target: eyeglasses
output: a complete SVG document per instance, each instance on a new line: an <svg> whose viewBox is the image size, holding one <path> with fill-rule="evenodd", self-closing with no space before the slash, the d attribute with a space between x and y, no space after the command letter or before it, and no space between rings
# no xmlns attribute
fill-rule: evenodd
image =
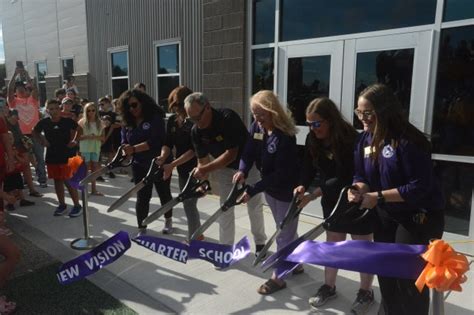
<svg viewBox="0 0 474 315"><path fill-rule="evenodd" d="M375 115L375 111L373 110L366 110L362 111L358 109L356 109L355 108L354 113L358 118L359 119L367 118L368 119L372 118L373 115Z"/></svg>
<svg viewBox="0 0 474 315"><path fill-rule="evenodd" d="M314 129L315 128L320 128L322 124L324 121L325 120L320 120L318 121L306 121L306 125L309 126L309 127Z"/></svg>
<svg viewBox="0 0 474 315"><path fill-rule="evenodd" d="M187 119L188 120L194 123L198 123L201 120L205 110L208 107L206 106L205 105L196 117L192 117L188 116Z"/></svg>
<svg viewBox="0 0 474 315"><path fill-rule="evenodd" d="M139 103L135 102L134 103L130 103L128 104L130 108L135 109L140 105Z"/></svg>

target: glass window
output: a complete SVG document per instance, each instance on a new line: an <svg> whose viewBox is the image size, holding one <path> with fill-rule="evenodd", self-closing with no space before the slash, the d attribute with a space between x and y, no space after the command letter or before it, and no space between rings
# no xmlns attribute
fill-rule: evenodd
<svg viewBox="0 0 474 315"><path fill-rule="evenodd" d="M158 74L162 74L179 73L179 48L178 44L159 46L157 54L158 62Z"/></svg>
<svg viewBox="0 0 474 315"><path fill-rule="evenodd" d="M63 80L67 80L65 79L73 75L74 71L74 62L73 58L65 58L67 59L62 59L62 68Z"/></svg>
<svg viewBox="0 0 474 315"><path fill-rule="evenodd" d="M261 90L273 90L274 80L274 76L273 72L274 68L274 48L267 48L265 49L257 49L252 51L252 94L253 94Z"/></svg>
<svg viewBox="0 0 474 315"><path fill-rule="evenodd" d="M305 112L307 107L312 100L318 97L329 97L330 73L331 55L325 56L288 58L288 73L287 102L289 110L291 111L297 125L304 125L306 121Z"/></svg>
<svg viewBox="0 0 474 315"><path fill-rule="evenodd" d="M335 0L301 0L297 1L291 0L281 0L281 23L280 40L285 41L317 37L331 36L388 29L430 24L434 24L437 0L398 0L394 1L380 0L353 0L349 1Z"/></svg>
<svg viewBox="0 0 474 315"><path fill-rule="evenodd" d="M474 25L463 27L444 29L441 33L437 81L431 133L434 153L473 156L474 152Z"/></svg>
<svg viewBox="0 0 474 315"><path fill-rule="evenodd" d="M47 64L44 60L40 62L36 62L36 75L38 88L38 92L39 100L42 107L43 105L41 104L45 104L47 98L46 89L46 84L45 77L47 74Z"/></svg>
<svg viewBox="0 0 474 315"><path fill-rule="evenodd" d="M170 92L180 84L180 70L179 47L179 43L174 44L158 45L156 49L157 65L157 96L158 104L162 107L165 112L168 110L168 104L167 100Z"/></svg>
<svg viewBox="0 0 474 315"><path fill-rule="evenodd" d="M128 79L126 78L124 79L113 79L112 82L112 92L113 98L118 98L124 91L128 90Z"/></svg>
<svg viewBox="0 0 474 315"><path fill-rule="evenodd" d="M414 49L400 49L398 50L391 50L357 53L356 72L355 97L354 108L356 108L358 95L368 86L375 83L382 83L390 86L397 96L407 116L409 115L414 55ZM354 126L358 129L362 129L362 124L354 114Z"/></svg>
<svg viewBox="0 0 474 315"><path fill-rule="evenodd" d="M253 0L253 10L254 14L253 19L253 44L258 44L274 42L275 24L275 0Z"/></svg>
<svg viewBox="0 0 474 315"><path fill-rule="evenodd" d="M111 53L112 73L112 77L117 77L128 76L128 52L126 51L123 51L119 52Z"/></svg>
<svg viewBox="0 0 474 315"><path fill-rule="evenodd" d="M437 178L442 184L442 186L446 200L445 215L445 231L468 236L470 217L472 206L472 195L474 179L474 164L448 162L442 161L435 161L435 171Z"/></svg>
<svg viewBox="0 0 474 315"><path fill-rule="evenodd" d="M443 14L443 21L451 21L465 19L474 18L474 1L470 0L444 0L444 4L445 6Z"/></svg>

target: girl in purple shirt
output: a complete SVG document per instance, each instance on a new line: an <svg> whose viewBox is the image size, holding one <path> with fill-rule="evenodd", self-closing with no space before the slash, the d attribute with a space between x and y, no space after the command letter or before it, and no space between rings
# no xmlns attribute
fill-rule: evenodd
<svg viewBox="0 0 474 315"><path fill-rule="evenodd" d="M274 217L276 224L280 224L285 216L292 199L292 191L297 182L297 148L295 135L297 130L292 119L286 114L277 97L272 91L264 90L255 94L250 101L251 111L255 120L250 127L250 135L243 152L240 162L239 171L234 175L233 182L243 182L255 162L261 174L261 180L249 187L243 197L245 202L258 193L263 192ZM277 250L279 250L297 238L297 219L284 228L277 238ZM286 282L278 278L279 271L277 270L268 281L261 285L257 291L263 295L271 294L286 287ZM304 272L301 266L293 271L294 274Z"/></svg>
<svg viewBox="0 0 474 315"><path fill-rule="evenodd" d="M362 91L359 97L355 113L363 124L364 132L356 146L354 159L355 163L354 184L358 189L348 191L348 200L354 202L361 202L361 208L376 209L377 221L374 232L374 241L379 242L414 244L428 244L431 238L441 238L444 225L443 207L444 201L440 187L434 177L431 155L430 144L422 132L410 123L391 89L381 84L375 84ZM381 306L387 315L420 314L428 314L429 306L429 292L426 287L421 294L417 291L413 280L393 278L378 276L382 298Z"/></svg>

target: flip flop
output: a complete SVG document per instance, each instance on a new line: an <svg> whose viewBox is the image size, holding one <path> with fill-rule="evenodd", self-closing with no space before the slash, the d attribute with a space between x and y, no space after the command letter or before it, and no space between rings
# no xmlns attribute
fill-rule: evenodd
<svg viewBox="0 0 474 315"><path fill-rule="evenodd" d="M265 283L261 285L257 291L259 294L264 295L270 295L283 289L286 288L286 282L283 283L283 285L279 285L275 280L271 279L270 279L265 282Z"/></svg>

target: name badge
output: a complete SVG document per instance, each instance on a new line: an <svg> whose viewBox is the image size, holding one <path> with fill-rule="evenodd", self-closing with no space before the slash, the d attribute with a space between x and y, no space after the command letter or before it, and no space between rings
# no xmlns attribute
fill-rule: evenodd
<svg viewBox="0 0 474 315"><path fill-rule="evenodd" d="M264 133L254 133L253 138L257 140L263 140L264 135L262 134Z"/></svg>
<svg viewBox="0 0 474 315"><path fill-rule="evenodd" d="M368 146L364 148L364 157L368 157L372 152L373 154L373 148L372 146Z"/></svg>

